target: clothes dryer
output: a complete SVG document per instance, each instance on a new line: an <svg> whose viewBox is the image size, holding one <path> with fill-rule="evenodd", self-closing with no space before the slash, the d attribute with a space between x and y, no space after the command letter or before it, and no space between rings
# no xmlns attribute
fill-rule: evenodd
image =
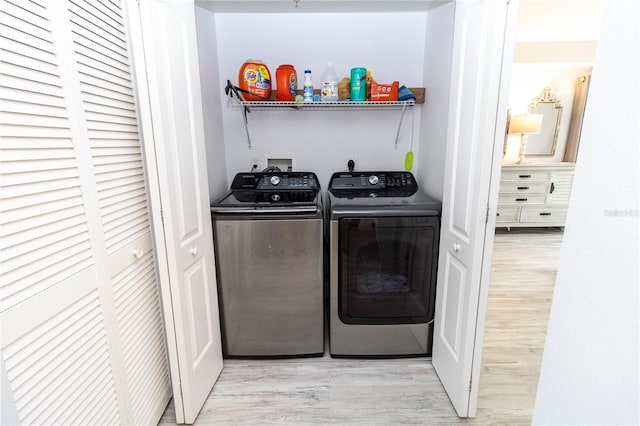
<svg viewBox="0 0 640 426"><path fill-rule="evenodd" d="M347 172L333 174L329 183L327 210L329 253L329 334L331 355L339 357L372 357L427 356L431 354L440 226L441 203L419 191L416 180L410 172Z"/></svg>

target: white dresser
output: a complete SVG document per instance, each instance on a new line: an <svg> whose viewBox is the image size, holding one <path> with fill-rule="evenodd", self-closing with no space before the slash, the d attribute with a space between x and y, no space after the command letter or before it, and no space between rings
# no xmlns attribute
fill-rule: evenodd
<svg viewBox="0 0 640 426"><path fill-rule="evenodd" d="M574 173L575 163L530 163L525 165L503 165L500 184L496 223L496 227L537 227L564 226Z"/></svg>

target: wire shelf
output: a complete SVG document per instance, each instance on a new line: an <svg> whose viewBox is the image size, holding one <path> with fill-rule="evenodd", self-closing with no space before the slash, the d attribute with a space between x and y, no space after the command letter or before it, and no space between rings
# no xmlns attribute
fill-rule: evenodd
<svg viewBox="0 0 640 426"><path fill-rule="evenodd" d="M241 101L233 99L231 103L232 107L239 108L247 108L250 110L272 110L276 111L309 110L371 110L400 110L415 106L415 100L402 101L356 102L351 101L313 102L275 101Z"/></svg>

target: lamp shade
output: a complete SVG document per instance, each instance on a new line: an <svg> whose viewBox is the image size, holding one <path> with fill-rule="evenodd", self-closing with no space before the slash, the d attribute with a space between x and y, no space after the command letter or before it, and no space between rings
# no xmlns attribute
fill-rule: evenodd
<svg viewBox="0 0 640 426"><path fill-rule="evenodd" d="M521 115L516 115L511 117L510 126L510 133L523 134L536 134L540 132L541 128L543 114L523 114Z"/></svg>

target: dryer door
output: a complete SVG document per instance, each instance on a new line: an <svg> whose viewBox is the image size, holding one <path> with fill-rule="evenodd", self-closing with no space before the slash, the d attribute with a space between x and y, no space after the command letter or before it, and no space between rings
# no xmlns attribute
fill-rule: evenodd
<svg viewBox="0 0 640 426"><path fill-rule="evenodd" d="M426 323L433 319L438 257L439 225L438 217L414 217L344 218L340 220L339 265L339 293L338 308L340 319L347 324L403 324Z"/></svg>

